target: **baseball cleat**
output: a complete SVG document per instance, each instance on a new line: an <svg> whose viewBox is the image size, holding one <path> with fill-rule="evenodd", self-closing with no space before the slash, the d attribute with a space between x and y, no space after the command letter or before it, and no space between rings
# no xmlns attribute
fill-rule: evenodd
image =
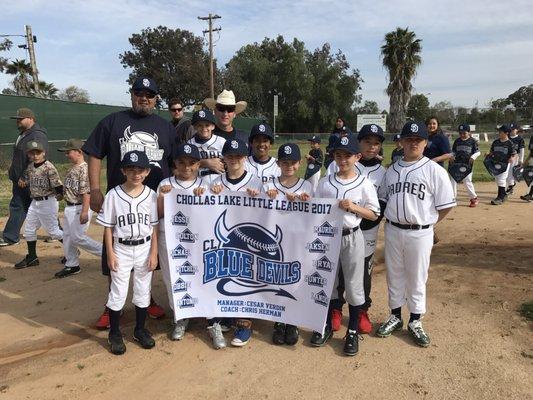
<svg viewBox="0 0 533 400"><path fill-rule="evenodd" d="M75 266L71 267L65 267L60 271L55 274L55 277L58 278L63 278L68 276L73 275L80 273L81 270L79 266Z"/></svg>
<svg viewBox="0 0 533 400"><path fill-rule="evenodd" d="M24 259L14 265L15 270L16 269L21 269L25 268L39 265L39 260L37 257L33 258L28 255L26 255Z"/></svg>
<svg viewBox="0 0 533 400"><path fill-rule="evenodd" d="M10 246L19 244L20 243L19 241L15 242L8 241L2 238L0 238L0 247Z"/></svg>
<svg viewBox="0 0 533 400"><path fill-rule="evenodd" d="M478 205L479 201L477 197L475 198L470 199L470 203L469 206L470 208L474 208Z"/></svg>
<svg viewBox="0 0 533 400"><path fill-rule="evenodd" d="M393 314L391 314L388 318L378 329L376 333L377 336L382 338L389 337L394 331L399 330L403 327L403 321Z"/></svg>
<svg viewBox="0 0 533 400"><path fill-rule="evenodd" d="M297 327L293 325L288 324L286 325L285 334L285 339L284 337L285 344L290 345L294 345L298 342L299 336L299 331Z"/></svg>
<svg viewBox="0 0 533 400"><path fill-rule="evenodd" d="M120 332L117 334L112 334L110 333L108 337L108 342L110 345L110 350L112 354L117 355L121 355L125 353L126 351L126 347L123 340L122 335Z"/></svg>
<svg viewBox="0 0 533 400"><path fill-rule="evenodd" d="M46 237L43 241L46 243L51 243L59 240L54 238L53 238L49 236L50 237Z"/></svg>
<svg viewBox="0 0 533 400"><path fill-rule="evenodd" d="M186 329L188 325L189 321L188 319L181 319L176 322L170 336L171 340L179 341L180 340L184 337Z"/></svg>
<svg viewBox="0 0 533 400"><path fill-rule="evenodd" d="M359 342L359 337L357 331L352 330L348 330L345 337L345 342L343 350L345 355L350 356L354 356L358 353L359 347L358 340Z"/></svg>
<svg viewBox="0 0 533 400"><path fill-rule="evenodd" d="M529 194L525 194L527 195L520 196L520 199L524 200L528 202L529 202L533 201L533 196Z"/></svg>
<svg viewBox="0 0 533 400"><path fill-rule="evenodd" d="M360 310L359 315L358 328L358 332L362 334L367 334L371 333L372 329L372 324L370 320L369 321L368 312L365 310Z"/></svg>
<svg viewBox="0 0 533 400"><path fill-rule="evenodd" d="M499 198L494 198L496 199L491 200L491 204L494 205L502 205L503 203L503 199Z"/></svg>
<svg viewBox="0 0 533 400"><path fill-rule="evenodd" d="M220 321L220 325L222 332L228 332L232 329L233 319L231 318L222 318Z"/></svg>
<svg viewBox="0 0 533 400"><path fill-rule="evenodd" d="M333 336L333 330L330 328L326 327L323 335L319 332L314 331L311 338L310 343L312 346L316 347L320 347L324 346L329 339Z"/></svg>
<svg viewBox="0 0 533 400"><path fill-rule="evenodd" d="M511 185L507 188L506 193L507 194L509 195L514 193L514 186L516 185L512 184L514 185Z"/></svg>
<svg viewBox="0 0 533 400"><path fill-rule="evenodd" d="M96 329L101 330L105 330L110 328L110 321L109 310L106 306L103 313L101 316L100 316L95 325Z"/></svg>
<svg viewBox="0 0 533 400"><path fill-rule="evenodd" d="M239 347L243 347L248 343L252 336L251 321L247 320L237 320L236 325L236 329L234 333L234 336L231 342L232 346Z"/></svg>
<svg viewBox="0 0 533 400"><path fill-rule="evenodd" d="M144 328L134 329L134 333L133 337L135 341L139 342L140 345L145 349L150 349L154 347L155 346L155 342L151 335L151 333L146 329Z"/></svg>
<svg viewBox="0 0 533 400"><path fill-rule="evenodd" d="M408 330L417 345L423 347L428 347L430 344L430 339L423 329L422 324L420 320L414 320L408 324Z"/></svg>
<svg viewBox="0 0 533 400"><path fill-rule="evenodd" d="M165 312L161 306L160 306L156 303L152 301L152 303L148 306L147 313L148 311L148 316L153 319L159 319L164 317L165 316Z"/></svg>
<svg viewBox="0 0 533 400"><path fill-rule="evenodd" d="M333 331L337 331L341 329L340 328L342 323L342 310L337 309L333 309L332 312L332 317L331 321L332 329Z"/></svg>
<svg viewBox="0 0 533 400"><path fill-rule="evenodd" d="M214 349L218 349L225 348L226 346L226 342L224 337L219 323L214 323L213 325L208 327L207 329L209 334L212 339Z"/></svg>
<svg viewBox="0 0 533 400"><path fill-rule="evenodd" d="M276 322L274 325L274 329L272 337L272 340L274 344L279 345L285 344L286 325L282 323Z"/></svg>

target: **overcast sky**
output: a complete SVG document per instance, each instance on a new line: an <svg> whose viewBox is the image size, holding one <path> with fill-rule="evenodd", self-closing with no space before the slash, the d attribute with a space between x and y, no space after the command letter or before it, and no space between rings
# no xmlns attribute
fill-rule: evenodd
<svg viewBox="0 0 533 400"><path fill-rule="evenodd" d="M452 1L394 0L352 1L341 2L314 0L272 1L178 1L152 0L104 1L2 0L2 12L0 16L0 34L24 34L24 24L31 25L37 38L36 55L41 80L54 83L59 89L74 84L89 91L91 101L106 104L127 105L129 101L126 81L129 71L124 69L117 58L120 53L131 48L127 38L147 27L164 26L189 30L200 36L207 23L196 18L212 12L223 17L215 22L222 30L216 43L215 54L219 64L226 63L242 45L282 34L288 42L295 37L305 42L307 48L312 50L326 42L330 43L333 50L340 49L345 53L352 67L359 69L364 82L362 90L363 100L376 100L382 108L388 108L388 99L384 92L387 83L379 52L385 34L397 27L410 27L423 42L422 63L414 83L416 93L429 94L431 104L447 99L455 105L471 107L478 103L481 108L492 98L505 97L521 86L533 83L533 0L464 0ZM15 47L23 42L24 38L11 38L16 45L7 55L11 58L25 58L25 51ZM6 87L10 78L0 73L0 89Z"/></svg>

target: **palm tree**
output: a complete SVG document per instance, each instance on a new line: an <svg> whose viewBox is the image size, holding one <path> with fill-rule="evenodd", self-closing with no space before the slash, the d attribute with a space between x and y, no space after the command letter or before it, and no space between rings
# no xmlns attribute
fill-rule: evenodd
<svg viewBox="0 0 533 400"><path fill-rule="evenodd" d="M416 70L422 61L420 54L422 48L421 43L421 39L417 39L415 33L406 28L398 28L394 31L390 32L385 35L385 42L381 47L381 53L383 61L383 66L387 69L389 77L389 83L386 90L390 100L390 110L388 121L388 129L392 132L398 132L402 127L405 122L407 106L411 95L412 85L412 80L416 74Z"/></svg>
<svg viewBox="0 0 533 400"><path fill-rule="evenodd" d="M58 99L59 97L58 95L59 89L55 87L53 83L48 83L44 81L39 81L39 97L41 97L49 99Z"/></svg>
<svg viewBox="0 0 533 400"><path fill-rule="evenodd" d="M31 74L31 66L27 61L23 60L15 59L15 61L11 62L6 66L5 70L6 74L15 75L12 83L14 90L17 95L26 96L32 96L32 82L30 78Z"/></svg>

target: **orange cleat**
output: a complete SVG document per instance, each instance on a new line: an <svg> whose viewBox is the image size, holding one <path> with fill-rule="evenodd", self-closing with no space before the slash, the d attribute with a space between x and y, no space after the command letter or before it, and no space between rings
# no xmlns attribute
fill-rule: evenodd
<svg viewBox="0 0 533 400"><path fill-rule="evenodd" d="M334 309L332 311L332 316L331 320L332 328L333 331L337 331L340 329L342 321L342 310Z"/></svg>
<svg viewBox="0 0 533 400"><path fill-rule="evenodd" d="M148 311L148 316L153 319L159 319L164 317L165 316L165 312L162 307L161 307L156 303L153 300L152 303L148 306L147 313Z"/></svg>
<svg viewBox="0 0 533 400"><path fill-rule="evenodd" d="M360 310L359 315L358 328L358 332L362 334L369 334L372 330L372 324L369 319L368 314L368 312L364 310Z"/></svg>
<svg viewBox="0 0 533 400"><path fill-rule="evenodd" d="M101 316L100 316L95 325L96 329L101 330L106 330L110 328L110 321L109 310L106 306L103 313Z"/></svg>

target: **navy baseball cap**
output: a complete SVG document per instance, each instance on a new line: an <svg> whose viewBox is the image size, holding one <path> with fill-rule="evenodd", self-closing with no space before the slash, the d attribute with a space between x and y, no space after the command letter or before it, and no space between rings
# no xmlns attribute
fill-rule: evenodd
<svg viewBox="0 0 533 400"><path fill-rule="evenodd" d="M226 140L222 150L222 156L233 155L248 156L249 151L247 144L243 141L239 139L232 139L230 140Z"/></svg>
<svg viewBox="0 0 533 400"><path fill-rule="evenodd" d="M382 143L385 139L383 130L379 125L373 124L365 124L367 125L363 125L358 134L357 139L360 141L365 138L370 136L374 136L377 137Z"/></svg>
<svg viewBox="0 0 533 400"><path fill-rule="evenodd" d="M314 143L321 143L321 139L320 136L316 135L314 135L309 139L307 140Z"/></svg>
<svg viewBox="0 0 533 400"><path fill-rule="evenodd" d="M192 126L198 122L207 122L211 123L215 125L216 123L215 118L213 114L210 110L204 109L197 111L193 113L191 124L192 122Z"/></svg>
<svg viewBox="0 0 533 400"><path fill-rule="evenodd" d="M460 126L459 124L458 131L460 132L464 131L465 132L470 132L470 126L467 124L461 124Z"/></svg>
<svg viewBox="0 0 533 400"><path fill-rule="evenodd" d="M131 89L133 91L147 90L152 92L156 94L158 94L158 89L157 85L153 79L148 77L138 77L134 82Z"/></svg>
<svg viewBox="0 0 533 400"><path fill-rule="evenodd" d="M400 134L395 134L393 137L393 141L399 141L400 139Z"/></svg>
<svg viewBox="0 0 533 400"><path fill-rule="evenodd" d="M355 154L360 153L359 144L358 140L356 139L355 135L351 134L352 135L345 136L343 137L338 141L333 149L333 152L340 150L353 154Z"/></svg>
<svg viewBox="0 0 533 400"><path fill-rule="evenodd" d="M196 160L200 160L201 158L198 147L192 144L184 143L185 144L180 144L175 150L173 154L173 159L175 160L181 157L188 157L192 158Z"/></svg>
<svg viewBox="0 0 533 400"><path fill-rule="evenodd" d="M520 129L520 125L519 125L516 123L512 123L509 125L511 130L517 129L518 130Z"/></svg>
<svg viewBox="0 0 533 400"><path fill-rule="evenodd" d="M274 141L274 136L273 132L271 128L268 124L261 123L253 126L250 133L249 140L251 142L255 136L263 136L267 137L270 141L272 144Z"/></svg>
<svg viewBox="0 0 533 400"><path fill-rule="evenodd" d="M418 137L427 140L428 136L427 128L425 124L420 122L407 122L403 127L400 134L400 138L413 137Z"/></svg>
<svg viewBox="0 0 533 400"><path fill-rule="evenodd" d="M301 160L301 155L299 147L296 144L292 143L288 143L279 147L278 152L278 160L292 160L297 161Z"/></svg>
<svg viewBox="0 0 533 400"><path fill-rule="evenodd" d="M510 133L512 128L511 127L511 126L507 124L505 124L501 125L498 129L498 131L501 131L506 133Z"/></svg>
<svg viewBox="0 0 533 400"><path fill-rule="evenodd" d="M120 168L132 167L136 167L148 169L150 168L150 164L146 153L142 151L135 150L126 153L123 158L120 164Z"/></svg>

